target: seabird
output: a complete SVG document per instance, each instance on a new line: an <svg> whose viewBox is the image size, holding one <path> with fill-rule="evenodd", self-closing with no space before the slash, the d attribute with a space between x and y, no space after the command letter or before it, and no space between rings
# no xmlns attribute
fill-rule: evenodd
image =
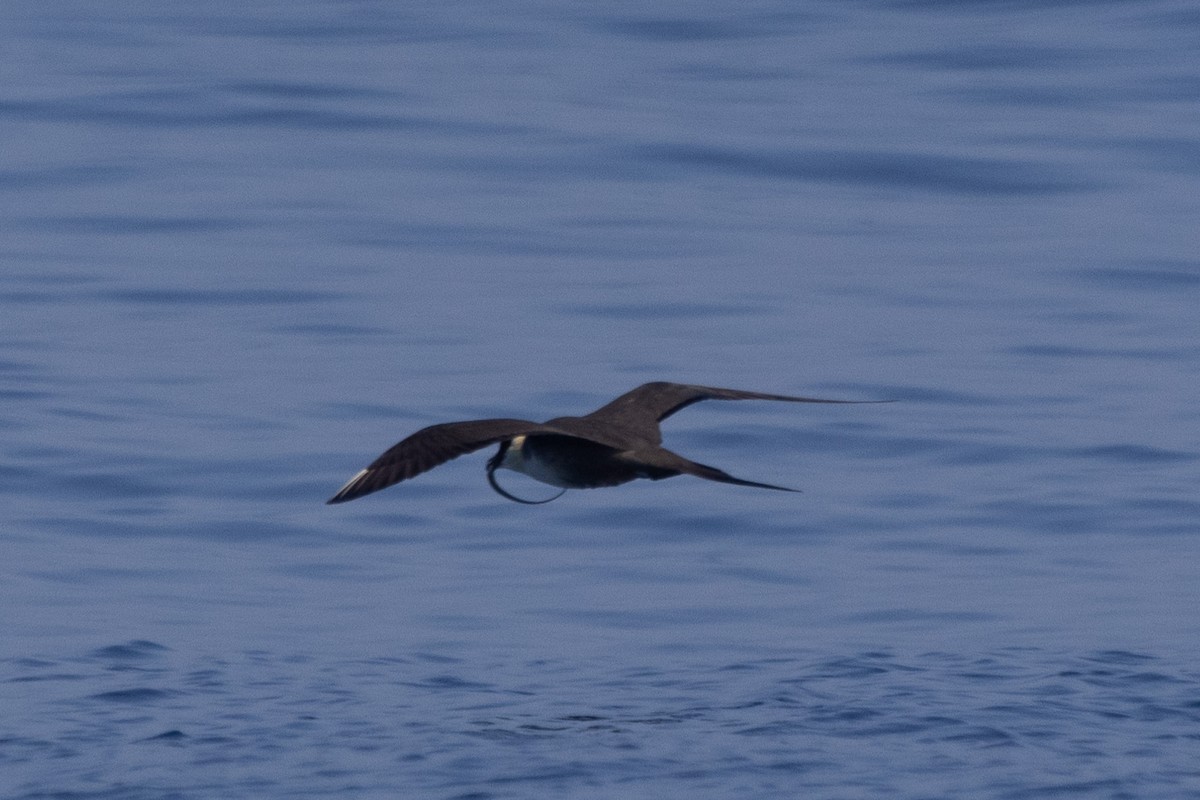
<svg viewBox="0 0 1200 800"><path fill-rule="evenodd" d="M838 400L791 396L666 382L650 382L620 396L590 414L580 417L558 417L543 423L514 419L489 419L439 424L424 428L394 445L352 478L326 503L333 504L349 501L419 475L447 461L498 442L500 448L487 463L487 479L494 490L508 499L528 505L552 501L566 490L615 486L641 478L656 480L687 474L717 482L784 491L799 490L736 478L717 468L694 462L662 447L659 423L681 409L702 400L768 400L807 403L834 403L887 402ZM529 501L510 494L498 485L493 474L500 468L514 470L564 491L547 500Z"/></svg>

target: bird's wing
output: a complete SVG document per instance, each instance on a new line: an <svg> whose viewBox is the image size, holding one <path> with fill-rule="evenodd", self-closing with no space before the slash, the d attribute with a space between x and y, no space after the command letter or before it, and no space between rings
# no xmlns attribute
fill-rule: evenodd
<svg viewBox="0 0 1200 800"><path fill-rule="evenodd" d="M650 382L642 385L618 397L606 405L587 415L583 419L627 428L635 427L642 431L657 430L657 423L685 407L703 400L737 400L752 399L810 403L854 403L863 401L840 400L781 395L722 388L664 382Z"/></svg>
<svg viewBox="0 0 1200 800"><path fill-rule="evenodd" d="M438 424L420 430L394 445L347 482L327 503L331 504L345 502L382 489L427 471L447 461L490 445L519 435L551 430L537 423L513 419L488 419L482 420Z"/></svg>

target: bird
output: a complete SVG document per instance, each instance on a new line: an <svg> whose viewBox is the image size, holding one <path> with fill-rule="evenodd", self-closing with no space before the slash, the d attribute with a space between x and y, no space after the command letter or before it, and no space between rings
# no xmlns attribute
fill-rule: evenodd
<svg viewBox="0 0 1200 800"><path fill-rule="evenodd" d="M414 477L455 458L497 443L500 447L487 463L487 479L494 491L509 500L533 506L559 498L566 490L617 486L638 479L659 480L685 474L721 483L791 492L796 489L737 478L717 468L695 462L664 448L659 423L682 409L703 400L765 400L804 403L839 404L889 402L844 400L794 396L658 381L643 384L582 417L558 417L541 423L509 418L486 419L437 424L421 429L394 445L345 483L326 503L337 504L356 499ZM516 471L562 490L546 500L527 500L508 493L496 481L495 472L501 468Z"/></svg>

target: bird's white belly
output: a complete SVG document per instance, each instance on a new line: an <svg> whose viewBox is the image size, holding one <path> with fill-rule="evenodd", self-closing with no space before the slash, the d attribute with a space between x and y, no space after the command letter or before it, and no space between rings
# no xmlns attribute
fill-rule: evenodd
<svg viewBox="0 0 1200 800"><path fill-rule="evenodd" d="M543 483L561 488L573 488L570 484L565 482L560 474L553 464L538 458L536 454L525 447L526 437L522 435L514 438L505 453L504 459L499 466L524 474Z"/></svg>

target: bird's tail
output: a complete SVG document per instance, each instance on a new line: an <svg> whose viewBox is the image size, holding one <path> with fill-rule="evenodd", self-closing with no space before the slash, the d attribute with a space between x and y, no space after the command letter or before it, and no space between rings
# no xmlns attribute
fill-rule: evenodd
<svg viewBox="0 0 1200 800"><path fill-rule="evenodd" d="M717 468L689 460L664 448L649 453L643 451L632 454L641 465L654 467L644 472L644 476L655 480L680 474L687 474L713 481L730 484L798 493L801 490L737 478Z"/></svg>
<svg viewBox="0 0 1200 800"><path fill-rule="evenodd" d="M687 468L680 471L705 479L730 484L792 492L800 492L796 489L737 478L717 468L695 462L687 461Z"/></svg>

